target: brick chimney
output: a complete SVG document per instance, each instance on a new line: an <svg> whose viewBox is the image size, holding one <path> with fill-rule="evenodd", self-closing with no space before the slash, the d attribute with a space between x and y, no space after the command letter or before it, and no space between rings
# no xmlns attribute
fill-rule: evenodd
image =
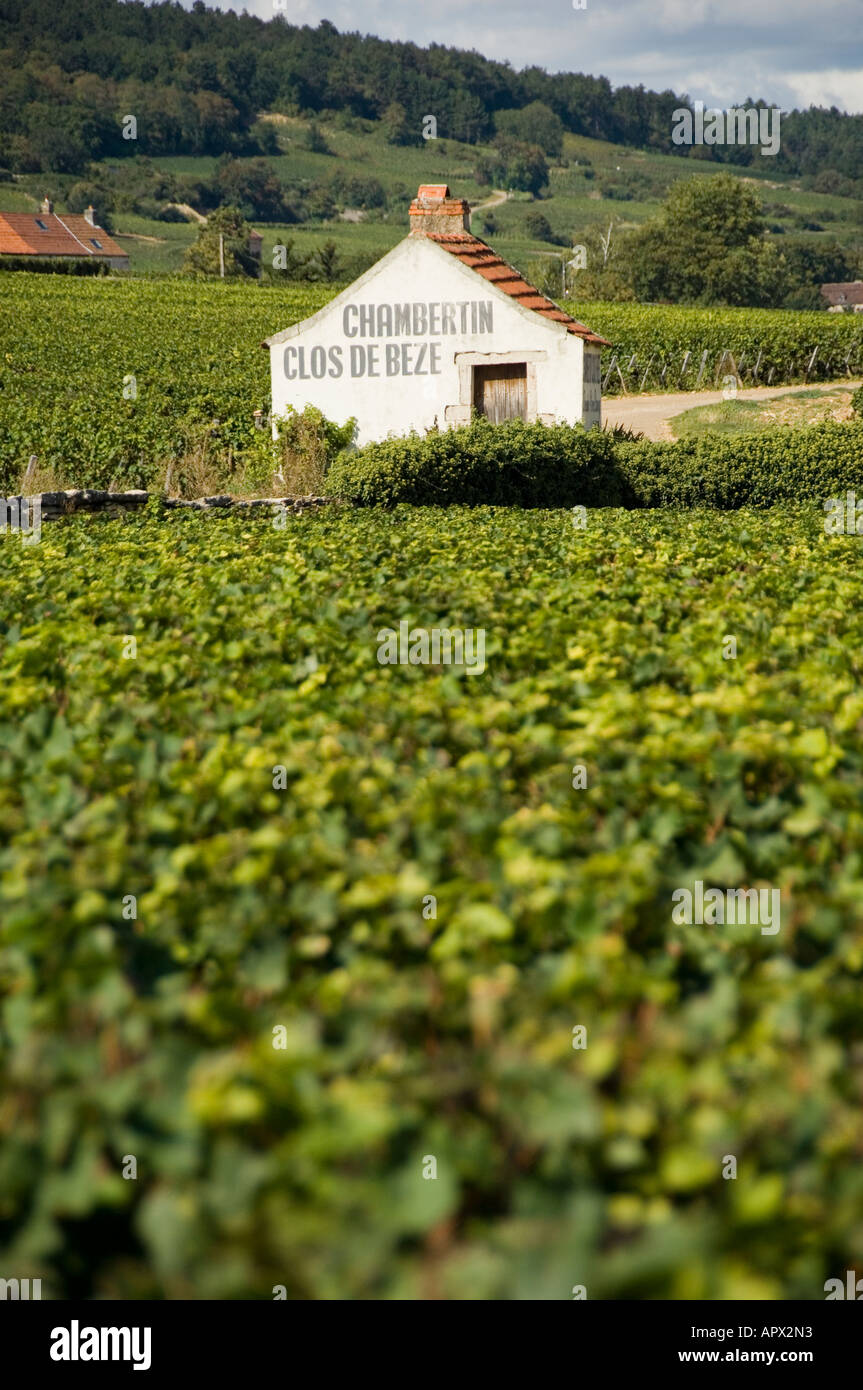
<svg viewBox="0 0 863 1390"><path fill-rule="evenodd" d="M49 198L45 197L41 204L41 212L46 215L52 215L54 207L53 203Z"/></svg>
<svg viewBox="0 0 863 1390"><path fill-rule="evenodd" d="M421 185L409 211L411 235L463 235L470 232L470 207L466 200L451 197L449 187L445 185Z"/></svg>
<svg viewBox="0 0 863 1390"><path fill-rule="evenodd" d="M98 225L96 219L95 208L90 204L85 210L83 215L88 224L95 228Z"/></svg>

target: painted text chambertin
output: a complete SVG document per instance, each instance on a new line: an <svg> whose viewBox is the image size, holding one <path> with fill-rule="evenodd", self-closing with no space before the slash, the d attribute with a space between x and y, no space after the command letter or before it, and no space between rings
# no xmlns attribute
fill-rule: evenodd
<svg viewBox="0 0 863 1390"><path fill-rule="evenodd" d="M438 375L441 371L442 349L441 334L493 333L494 306L491 301L444 302L368 305L347 304L342 312L342 331L345 339L356 338L386 340L377 342L307 346L288 344L284 350L283 368L286 379L313 380L328 375L337 378L346 373L351 377L408 376Z"/></svg>

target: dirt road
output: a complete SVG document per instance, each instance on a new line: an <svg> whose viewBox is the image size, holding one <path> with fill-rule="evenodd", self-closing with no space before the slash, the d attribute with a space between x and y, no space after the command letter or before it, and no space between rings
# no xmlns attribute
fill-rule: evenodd
<svg viewBox="0 0 863 1390"><path fill-rule="evenodd" d="M476 204L471 204L471 212L477 212L496 207L509 200L509 193L503 190L493 190L492 195L484 201Z"/></svg>
<svg viewBox="0 0 863 1390"><path fill-rule="evenodd" d="M668 423L671 418L685 410L698 406L721 403L724 394L719 390L637 395L602 398L602 422L610 426L620 423L642 431L647 438L656 440L671 439L673 435ZM830 391L840 387L856 388L860 381L845 379L837 382L805 384L740 389L737 393L737 400L762 400L808 389Z"/></svg>

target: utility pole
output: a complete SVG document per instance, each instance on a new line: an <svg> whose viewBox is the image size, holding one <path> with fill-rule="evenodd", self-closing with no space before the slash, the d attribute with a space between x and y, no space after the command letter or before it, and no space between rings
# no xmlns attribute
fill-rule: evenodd
<svg viewBox="0 0 863 1390"><path fill-rule="evenodd" d="M222 279L225 277L224 246L224 235L220 231L219 238L220 275Z"/></svg>

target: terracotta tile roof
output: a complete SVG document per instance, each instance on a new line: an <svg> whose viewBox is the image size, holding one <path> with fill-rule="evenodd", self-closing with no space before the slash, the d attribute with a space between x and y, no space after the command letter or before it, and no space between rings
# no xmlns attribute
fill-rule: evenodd
<svg viewBox="0 0 863 1390"><path fill-rule="evenodd" d="M569 332L589 342L604 346L612 346L607 341L573 318L524 279L521 274L502 259L487 243L467 232L453 234L426 234L428 238L441 246L461 262L525 307L548 319L564 325Z"/></svg>
<svg viewBox="0 0 863 1390"><path fill-rule="evenodd" d="M67 256L81 258L86 256L128 258L128 254L100 227L91 225L83 215L23 214L0 212L0 255L27 255L52 257Z"/></svg>
<svg viewBox="0 0 863 1390"><path fill-rule="evenodd" d="M821 294L832 304L863 304L863 280L848 282L836 282L821 284Z"/></svg>

